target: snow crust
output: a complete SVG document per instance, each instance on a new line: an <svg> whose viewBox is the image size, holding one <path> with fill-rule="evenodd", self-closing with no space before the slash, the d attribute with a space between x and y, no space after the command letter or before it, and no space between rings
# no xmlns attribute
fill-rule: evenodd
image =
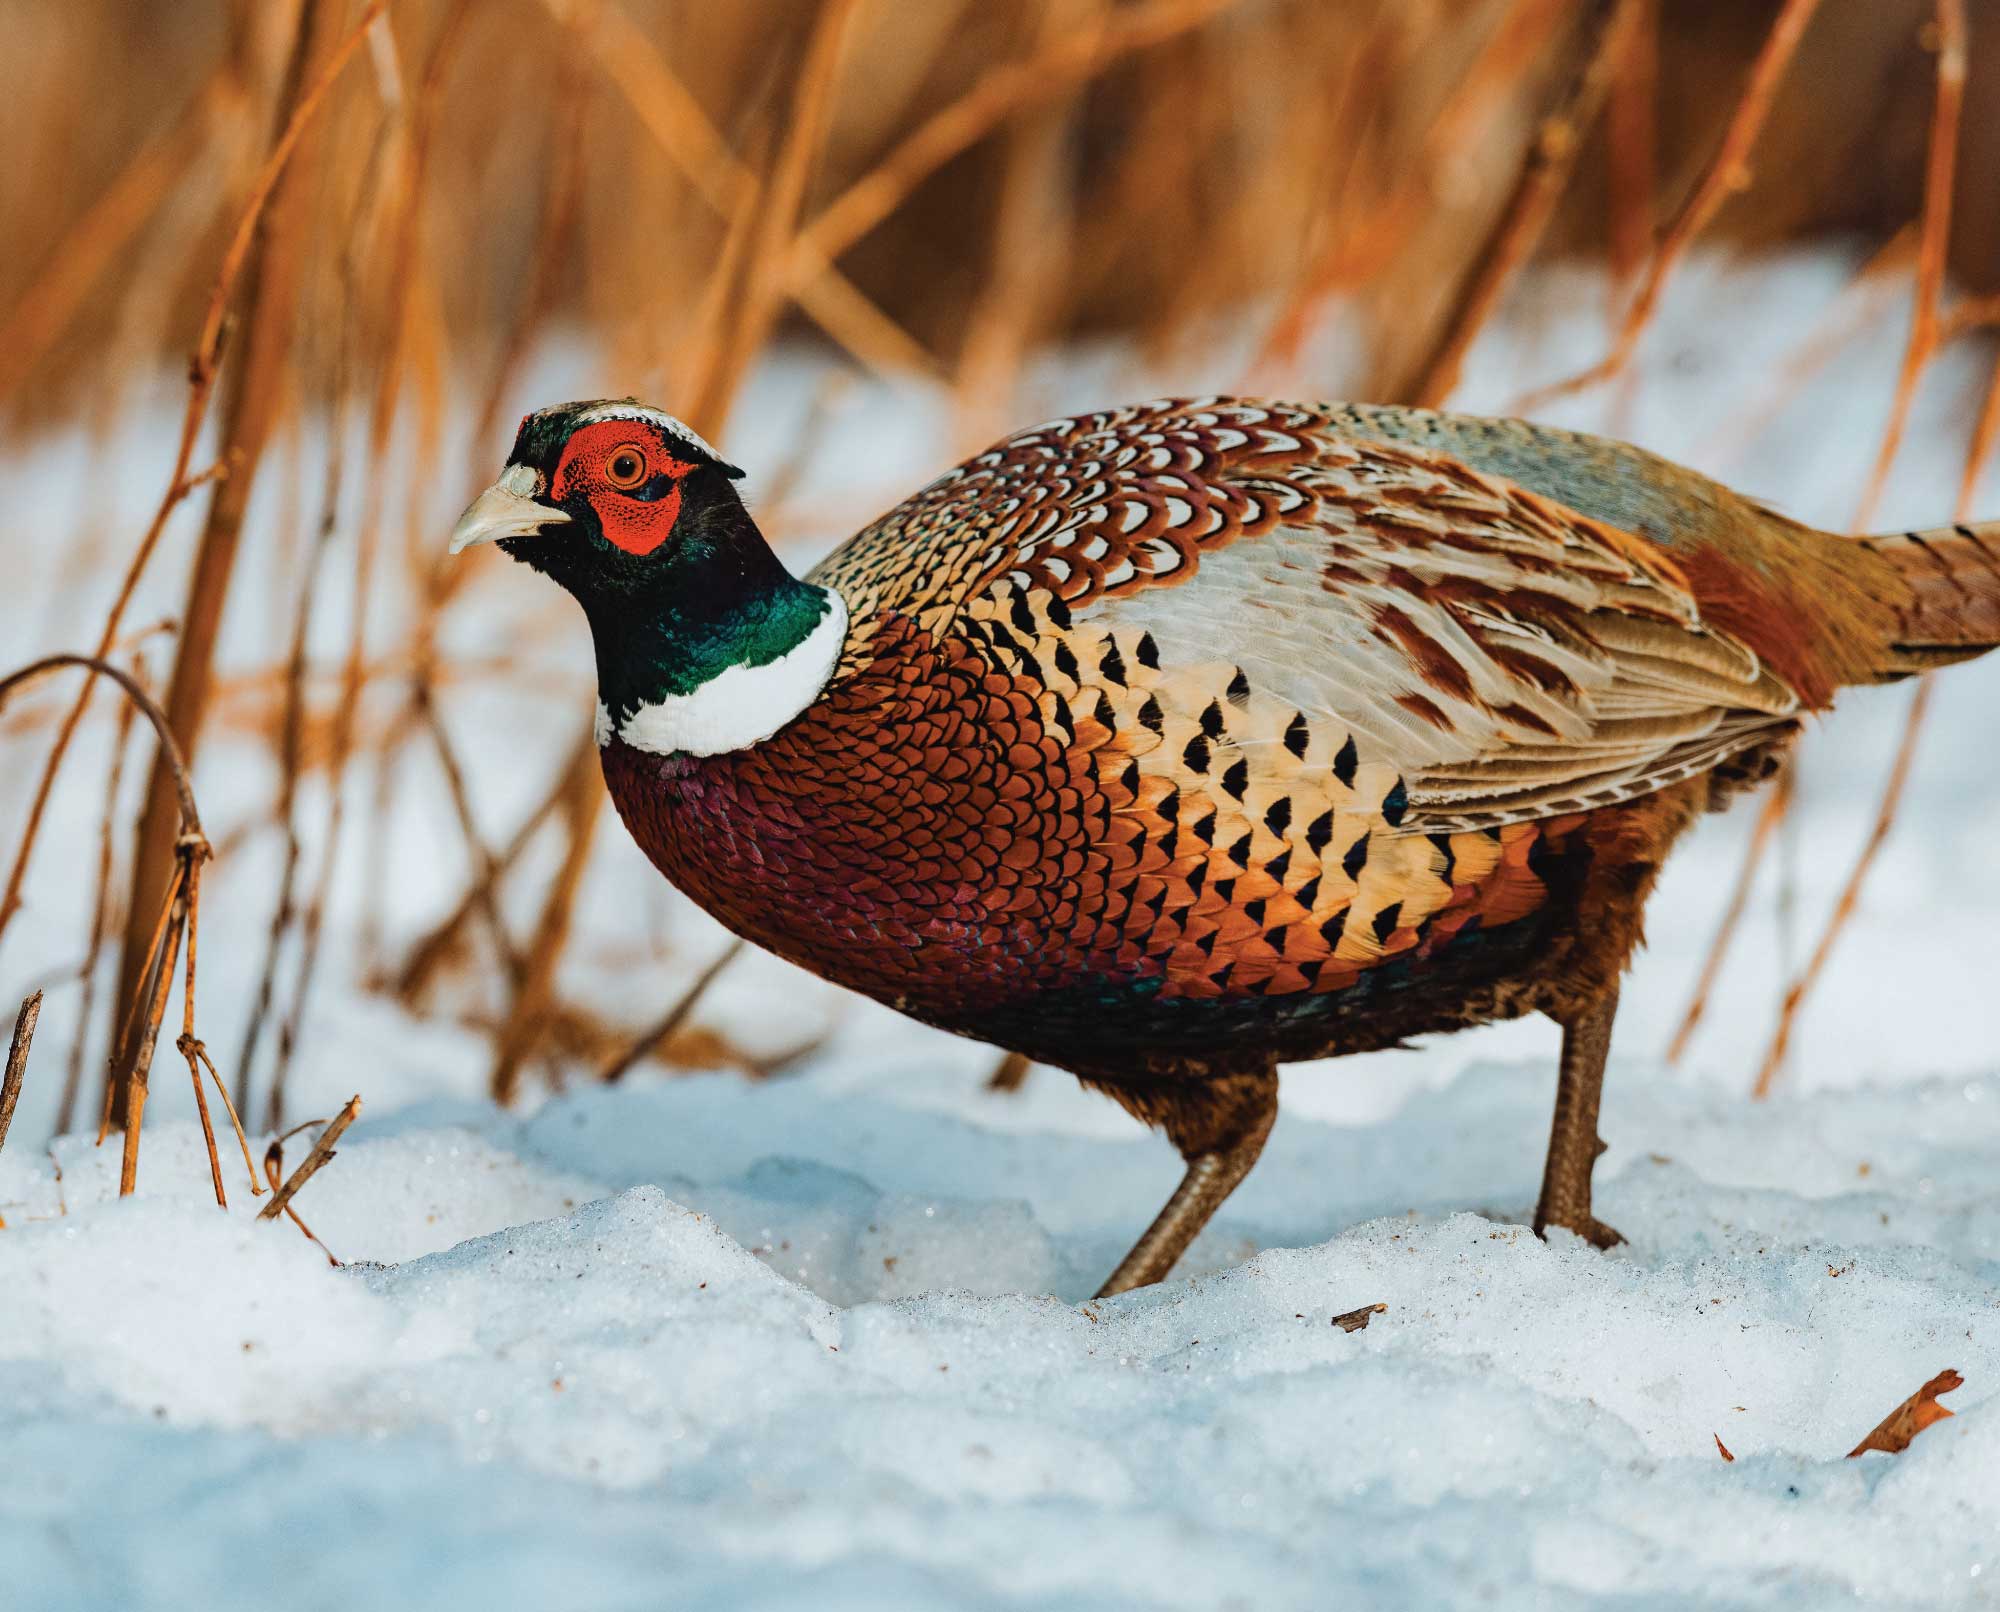
<svg viewBox="0 0 2000 1612"><path fill-rule="evenodd" d="M1691 1062L1670 1072L1659 1058L1729 885L1751 812L1705 824L1669 871L1622 1014L1607 1094L1598 1211L1632 1240L1613 1255L1527 1233L1549 1118L1554 1031L1530 1022L1290 1073L1268 1153L1168 1285L1099 1304L1086 1298L1174 1184L1179 1161L1112 1107L1045 1069L1012 1097L981 1089L989 1058L758 957L722 977L702 1021L761 1058L825 1040L781 1078L646 1071L507 1113L479 1101L489 1050L448 1008L418 1020L359 990L355 901L343 887L294 1091L296 1112L330 1111L358 1087L369 1110L297 1205L343 1268L285 1224L257 1223L237 1164L223 1215L170 1056L157 1067L138 1197L116 1200L116 1159L73 1136L42 1150L76 1000L53 989L0 1190L0 1608L593 1608L1984 1607L2000 1592L2000 1014L1992 940L2000 913L2000 666L1946 673L1906 810L1771 1103L1744 1099L1776 1005L1864 836L1907 692L1855 695L1806 749L1800 814L1775 853ZM1699 260L1676 289L1627 416L1597 398L1566 415L1715 469L1803 517L1844 525L1886 401L1899 332L1862 338L1765 434L1730 429L1843 281L1832 254L1752 269ZM550 770L590 700L581 641L496 568L455 656L521 645L513 681L451 690L449 712L496 843ZM608 832L588 882L575 995L638 1022L651 1016L718 940ZM933 399L877 391L840 416L803 485L828 502L915 485L952 456ZM50 846L0 970L8 1002L80 948L74 871L92 860L103 750L82 752L57 798ZM233 1048L254 976L277 850L253 835L220 862L205 896L203 1033ZM1551 276L1476 354L1463 405L1483 408L1598 349L1595 289ZM1969 419L1970 360L1929 385L1880 525L1944 520ZM400 817L385 881L411 933L448 903L464 873L444 819ZM50 564L0 607L10 640L51 648L100 607L101 578ZM1230 380L1227 352L1201 368L1135 377L1117 359L1074 354L1041 379L1047 410ZM224 737L205 753L196 785L216 836L261 813L272 779L259 747ZM1840 1458L1895 1403L1946 1365L1964 1373L1956 1411L1897 1457ZM799 417L812 385L791 358L753 387L732 452ZM0 467L54 521L68 444ZM237 665L267 661L283 620L231 627ZM525 403L604 390L552 360ZM31 780L2 779L8 822ZM1332 1319L1380 1303L1364 1331Z"/></svg>

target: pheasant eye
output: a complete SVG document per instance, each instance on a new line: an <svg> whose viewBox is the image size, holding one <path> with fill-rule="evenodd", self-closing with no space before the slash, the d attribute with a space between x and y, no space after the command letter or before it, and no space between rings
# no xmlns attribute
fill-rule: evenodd
<svg viewBox="0 0 2000 1612"><path fill-rule="evenodd" d="M605 473L607 481L615 488L629 489L639 486L646 478L646 462L642 451L635 445L627 444L614 449L606 462Z"/></svg>

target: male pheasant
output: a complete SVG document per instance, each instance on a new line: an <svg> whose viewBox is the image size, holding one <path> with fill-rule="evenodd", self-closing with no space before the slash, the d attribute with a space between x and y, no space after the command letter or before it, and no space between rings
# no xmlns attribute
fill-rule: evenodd
<svg viewBox="0 0 2000 1612"><path fill-rule="evenodd" d="M602 769L623 821L664 874L736 933L918 1019L1067 1069L1167 1134L1188 1162L1184 1182L1102 1291L1157 1282L1255 1161L1275 1116L1278 1063L1390 1046L1410 1036L1542 1011L1564 1028L1553 1132L1535 1224L1617 1242L1590 1210L1599 1092L1619 988L1662 857L1698 814L1761 779L1835 690L1961 660L2000 643L2000 525L1851 540L1809 529L1674 464L1620 443L1533 425L1404 409L1219 399L1153 402L1047 423L958 466L859 533L801 581L776 561L735 492L736 471L681 422L631 401L563 404L524 419L504 475L462 517L452 548L489 538L575 594L595 635Z"/></svg>

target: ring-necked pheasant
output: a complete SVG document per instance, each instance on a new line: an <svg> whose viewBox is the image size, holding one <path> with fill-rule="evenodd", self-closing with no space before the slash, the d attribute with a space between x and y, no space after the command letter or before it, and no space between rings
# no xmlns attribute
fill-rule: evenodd
<svg viewBox="0 0 2000 1612"><path fill-rule="evenodd" d="M2000 644L2000 525L1852 540L1812 530L1640 449L1531 424L1399 409L1214 400L1158 402L1056 421L1001 442L893 509L799 581L769 551L714 450L672 416L628 402L564 404L524 419L504 475L462 517L452 548L490 538L576 595L595 634L602 769L628 828L664 874L738 934L914 1017L1068 1069L1166 1133L1188 1161L1185 1180L1103 1291L1158 1281L1257 1158L1276 1112L1276 1066L1540 1010L1565 1029L1553 1131L1536 1223L1616 1242L1590 1211L1599 1090L1619 987L1661 859L1698 813L1768 775L1801 722L1845 685L1881 682Z"/></svg>

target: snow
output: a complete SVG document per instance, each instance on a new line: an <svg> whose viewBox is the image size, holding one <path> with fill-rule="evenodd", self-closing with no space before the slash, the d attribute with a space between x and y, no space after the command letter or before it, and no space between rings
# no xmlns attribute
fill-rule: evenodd
<svg viewBox="0 0 2000 1612"><path fill-rule="evenodd" d="M1752 902L1708 1022L1683 1067L1660 1059L1724 898L1753 812L1707 822L1669 870L1627 998L1606 1097L1598 1211L1632 1240L1612 1255L1526 1232L1548 1126L1554 1031L1529 1022L1290 1073L1267 1155L1167 1285L1105 1302L1086 1299L1179 1175L1166 1144L1047 1069L1011 1097L982 1090L991 1057L754 957L722 976L702 1023L763 1058L818 1044L781 1078L649 1070L499 1112L479 1099L490 1051L457 1000L419 1019L359 989L357 875L343 880L295 1081L295 1112L330 1112L358 1088L368 1109L296 1205L341 1267L286 1223L259 1223L237 1159L222 1214L171 1053L156 1067L138 1196L116 1199L116 1159L74 1136L42 1149L77 1010L73 988L54 989L0 1176L0 1608L1305 1607L1984 1607L2000 1570L2000 1014L1991 939L2000 909L1999 665L1946 673L1904 814L1770 1103L1745 1100L1776 1007L1865 835L1907 691L1855 695L1806 749L1800 808ZM1670 302L1622 431L1692 459L1798 342L1842 280L1831 255L1748 269L1698 259ZM590 702L575 626L497 567L451 627L456 658L521 646L505 686L454 685L447 709L492 840L517 821ZM1733 468L1737 483L1806 517L1844 524L1879 427L1899 332L1862 338ZM573 993L635 1023L648 1018L719 942L607 832L588 879ZM106 746L98 729L58 794L50 841L0 969L7 1002L77 956ZM873 391L840 415L802 485L840 505L917 483L955 449L924 397ZM202 1028L220 1057L233 1052L257 966L278 848L253 832L220 860L204 899ZM1463 403L1486 408L1596 348L1595 295L1552 276L1475 355ZM1946 517L1978 355L1929 384L1880 524ZM386 878L400 935L448 904L464 869L448 817L400 807ZM69 561L0 606L0 618L37 651L82 636L105 579ZM217 838L262 814L272 779L259 745L227 734L204 755L196 786ZM1947 1419L1897 1457L1841 1458L1901 1398L1947 1365L1965 1374ZM1135 375L1101 356L1050 367L1043 406L1215 384L1228 372ZM760 378L726 451L742 462L767 418L778 441L812 389L791 357ZM79 457L61 441L0 469L49 518L80 519L47 485ZM36 749L11 740L0 798L17 821ZM259 664L286 623L233 628L237 668ZM551 360L533 400L601 391ZM1380 1303L1363 1331L1332 1318ZM1564 417L1604 425L1602 398Z"/></svg>

